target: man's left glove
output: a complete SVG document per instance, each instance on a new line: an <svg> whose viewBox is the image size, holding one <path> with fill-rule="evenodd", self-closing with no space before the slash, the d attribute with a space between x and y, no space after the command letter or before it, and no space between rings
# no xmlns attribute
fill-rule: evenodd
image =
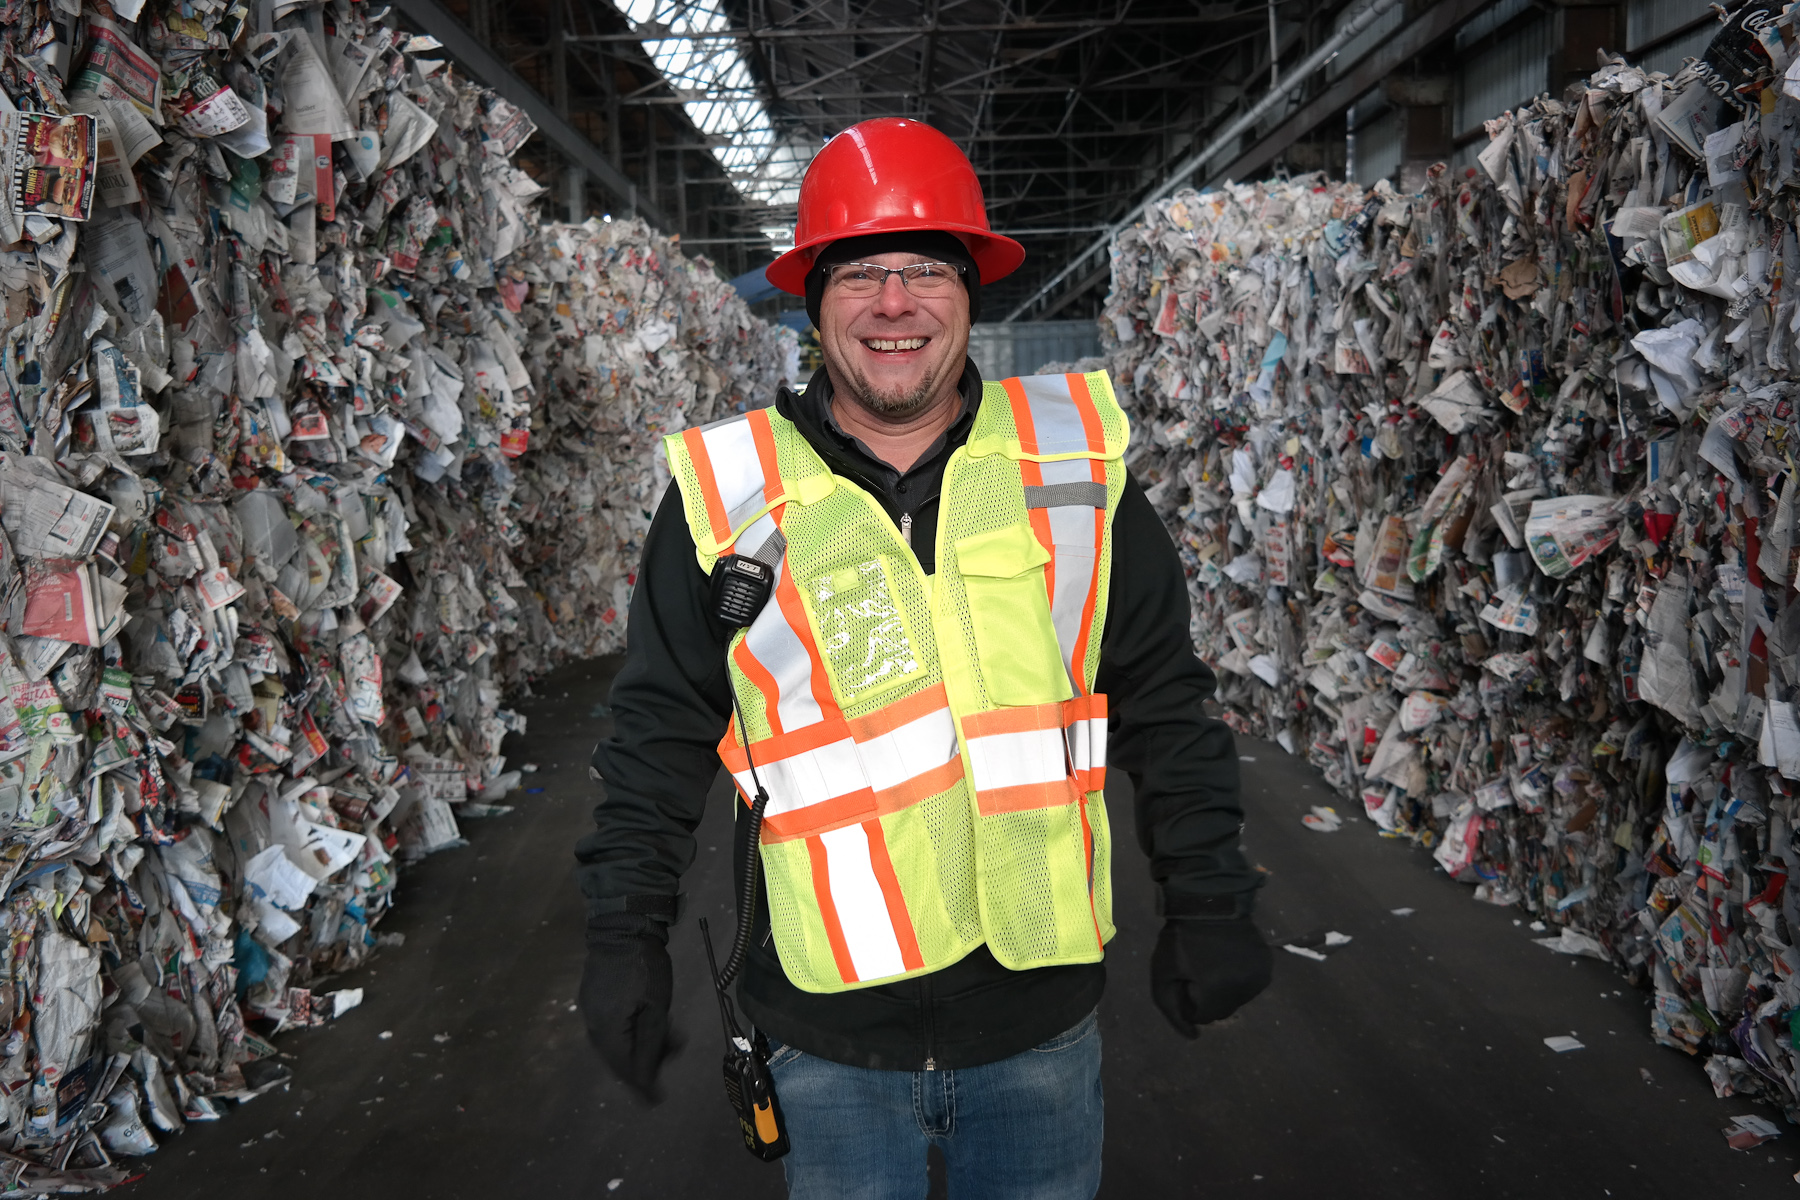
<svg viewBox="0 0 1800 1200"><path fill-rule="evenodd" d="M1232 1014L1264 990L1271 982L1272 954L1249 916L1220 919L1174 918L1166 920L1151 959L1151 992L1157 1006L1181 1037L1198 1038L1198 1026L1218 1021Z"/></svg>
<svg viewBox="0 0 1800 1200"><path fill-rule="evenodd" d="M638 913L619 912L593 916L588 920L588 951L578 997L591 1042L621 1081L650 1104L659 1103L663 1096L656 1080L663 1062L679 1048L679 1040L671 1033L669 1015L672 996L672 969L667 949L668 929L666 923Z"/></svg>

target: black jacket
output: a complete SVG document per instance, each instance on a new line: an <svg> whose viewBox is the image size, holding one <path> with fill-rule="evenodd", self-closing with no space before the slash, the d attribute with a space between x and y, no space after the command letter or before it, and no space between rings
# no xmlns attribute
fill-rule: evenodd
<svg viewBox="0 0 1800 1200"><path fill-rule="evenodd" d="M731 631L714 620L679 495L671 484L652 522L630 608L627 658L613 686L614 734L597 748L592 761L607 793L594 812L596 831L579 840L577 873L591 913L672 912L682 875L692 862L704 798L721 767L715 751L731 713L725 657ZM1127 772L1135 786L1136 829L1169 912L1246 913L1257 879L1238 846L1241 821L1238 762L1230 730L1201 711L1216 681L1191 648L1187 584L1168 534L1135 480L1128 482L1113 521L1113 564L1096 690L1109 696L1108 768ZM788 982L769 937L765 895L759 894L756 934L740 985L739 998L754 1023L782 1042L840 1063L885 1069L949 1069L996 1061L1032 1047L1075 1024L1096 1005L1105 984L1102 963L1009 972L983 946L944 970L911 980L831 994L806 993ZM801 396L783 389L776 403L835 473L858 484L883 504L892 520L912 516L911 543L924 571L932 574L940 489L947 458L966 441L981 397L981 378L970 362L960 383L966 409L941 442L902 475L841 431L830 417L831 384L821 369ZM737 821L739 863L747 823Z"/></svg>

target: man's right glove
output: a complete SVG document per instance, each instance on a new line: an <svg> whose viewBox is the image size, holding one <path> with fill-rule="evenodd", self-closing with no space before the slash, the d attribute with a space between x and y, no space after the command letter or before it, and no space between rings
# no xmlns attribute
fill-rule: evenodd
<svg viewBox="0 0 1800 1200"><path fill-rule="evenodd" d="M680 1047L670 1030L669 1013L672 995L672 969L667 949L668 927L664 922L641 914L620 912L594 916L588 920L588 950L578 997L591 1042L621 1081L650 1104L660 1103L663 1095L656 1082L662 1063Z"/></svg>
<svg viewBox="0 0 1800 1200"><path fill-rule="evenodd" d="M1272 953L1248 915L1223 919L1171 918L1165 922L1151 959L1151 988L1153 1001L1180 1035L1191 1040L1198 1036L1197 1026L1224 1019L1268 987L1272 973Z"/></svg>

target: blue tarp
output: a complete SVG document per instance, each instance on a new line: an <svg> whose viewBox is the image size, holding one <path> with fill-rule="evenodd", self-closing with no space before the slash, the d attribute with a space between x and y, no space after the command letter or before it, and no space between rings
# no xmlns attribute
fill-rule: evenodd
<svg viewBox="0 0 1800 1200"><path fill-rule="evenodd" d="M746 303L753 304L780 294L780 290L767 280L764 267L758 267L730 280L730 285Z"/></svg>
<svg viewBox="0 0 1800 1200"><path fill-rule="evenodd" d="M759 267L730 280L730 285L746 303L753 304L785 294L767 280L764 267ZM811 323L804 310L790 310L778 314L774 319L777 323L793 329L803 335L811 328Z"/></svg>

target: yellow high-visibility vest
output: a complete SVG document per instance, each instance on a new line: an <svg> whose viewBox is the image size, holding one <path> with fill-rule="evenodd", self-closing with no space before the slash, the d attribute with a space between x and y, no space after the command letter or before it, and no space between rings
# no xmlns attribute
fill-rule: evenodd
<svg viewBox="0 0 1800 1200"><path fill-rule="evenodd" d="M773 599L729 644L728 667L745 728L734 721L718 748L747 805L753 793L751 758L769 796L760 848L776 946L787 977L804 990L831 993L941 970L985 942L1008 969L1098 961L1112 933L1108 827L1103 801L1107 700L1094 692L1111 566L1111 520L1124 486L1128 423L1104 372L990 381L969 439L946 464L936 544L937 575L927 577L883 507L853 481L834 475L793 425L769 408L668 436L664 443L703 571L734 552L778 567Z"/></svg>

